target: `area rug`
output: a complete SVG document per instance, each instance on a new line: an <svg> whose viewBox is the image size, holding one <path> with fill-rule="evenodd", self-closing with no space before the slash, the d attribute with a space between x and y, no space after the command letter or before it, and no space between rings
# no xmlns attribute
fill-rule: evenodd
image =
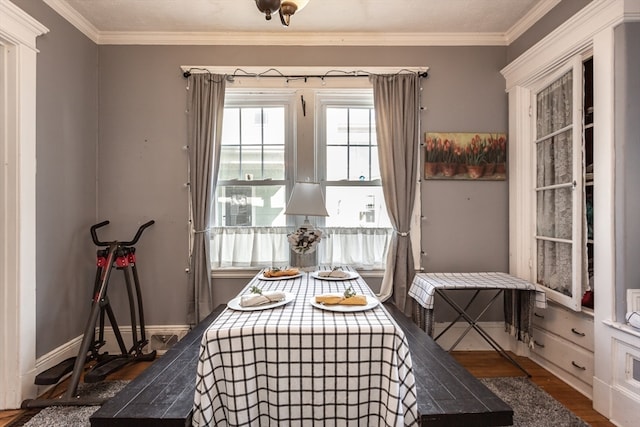
<svg viewBox="0 0 640 427"><path fill-rule="evenodd" d="M15 427L19 426L30 427L90 427L89 418L100 406L52 406L43 409L31 416L29 420L16 420L8 426ZM112 397L125 387L128 381L105 381L97 383L81 383L78 388L78 394L84 396L90 396L96 398L108 398Z"/></svg>
<svg viewBox="0 0 640 427"><path fill-rule="evenodd" d="M525 377L501 377L497 378L484 378L479 380L484 384L514 410L514 426L521 427L589 427L589 424L583 421L542 389Z"/></svg>

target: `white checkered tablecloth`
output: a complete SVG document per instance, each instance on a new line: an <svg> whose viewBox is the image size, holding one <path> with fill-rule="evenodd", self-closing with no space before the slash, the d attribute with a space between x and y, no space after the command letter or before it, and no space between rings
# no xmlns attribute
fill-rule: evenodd
<svg viewBox="0 0 640 427"><path fill-rule="evenodd" d="M311 425L334 426L413 426L418 424L415 382L407 341L403 333L381 305L367 311L348 313L339 313L315 308L308 301L316 294L341 293L350 285L358 294L375 295L360 277L344 281L317 280L305 272L302 277L290 280L266 281L254 278L242 292L255 285L264 290L276 290L296 294L295 300L281 307L257 311L234 311L227 308L204 334L199 357L193 419L193 426L302 426Z"/></svg>
<svg viewBox="0 0 640 427"><path fill-rule="evenodd" d="M535 302L537 307L546 307L546 297L544 292L538 290L534 284L506 273L498 272L488 272L484 273L419 273L415 275L408 294L415 299L420 305L426 309L434 309L434 297L437 289L451 289L458 290L469 289L473 290L482 289L500 289L536 291L536 297Z"/></svg>

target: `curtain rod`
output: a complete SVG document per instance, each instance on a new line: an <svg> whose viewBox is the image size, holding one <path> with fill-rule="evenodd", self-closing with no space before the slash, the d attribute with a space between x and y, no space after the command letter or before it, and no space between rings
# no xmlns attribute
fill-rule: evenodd
<svg viewBox="0 0 640 427"><path fill-rule="evenodd" d="M261 73L251 73L237 67L232 74L223 74L228 81L233 81L236 77L265 78L285 78L288 80L304 80L305 82L310 78L318 78L322 79L340 77L340 78L349 77L368 77L374 75L389 75L412 74L416 74L421 78L428 78L428 71L414 71L406 69L402 69L395 73L381 74L374 73L362 70L349 71L339 70L330 70L323 74L305 74L287 75L275 68L271 68ZM206 68L193 67L183 72L183 76L187 78L192 74L192 70L202 71L211 74L215 74Z"/></svg>

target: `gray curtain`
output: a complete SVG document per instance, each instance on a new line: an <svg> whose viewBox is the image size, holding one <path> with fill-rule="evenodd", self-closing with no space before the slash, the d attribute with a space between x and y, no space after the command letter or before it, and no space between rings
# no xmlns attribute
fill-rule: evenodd
<svg viewBox="0 0 640 427"><path fill-rule="evenodd" d="M399 74L395 75L370 76L373 87L379 159L384 197L394 232L388 254L386 268L382 283L379 297L383 301L391 297L395 305L407 315L411 315L412 306L407 294L415 273L410 234L410 227L417 183L417 167L419 152L419 119L420 79L417 74Z"/></svg>
<svg viewBox="0 0 640 427"><path fill-rule="evenodd" d="M187 126L189 153L189 168L193 234L188 281L189 290L188 313L188 323L194 325L204 319L212 310L212 301L209 223L211 208L211 196L216 184L220 158L220 149L226 80L223 75L204 74L193 74L188 77L188 119Z"/></svg>

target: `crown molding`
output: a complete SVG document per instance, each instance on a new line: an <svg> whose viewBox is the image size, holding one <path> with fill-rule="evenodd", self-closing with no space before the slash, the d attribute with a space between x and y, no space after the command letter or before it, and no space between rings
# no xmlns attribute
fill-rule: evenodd
<svg viewBox="0 0 640 427"><path fill-rule="evenodd" d="M3 18L0 28L0 37L3 37L12 42L24 45L37 52L36 42L36 38L41 35L48 33L49 29L31 17L10 1L6 0L0 0L0 14Z"/></svg>
<svg viewBox="0 0 640 427"><path fill-rule="evenodd" d="M487 45L505 45L504 34L500 33L337 33L288 32L286 34L278 33L226 32L100 32L96 43L107 45L206 45L301 46L454 46Z"/></svg>
<svg viewBox="0 0 640 427"><path fill-rule="evenodd" d="M594 36L605 29L610 29L622 22L637 22L640 15L640 3L623 0L600 0L592 2L521 55L500 71L505 78L507 91L511 90L517 86L527 86L571 56L588 49L593 43Z"/></svg>
<svg viewBox="0 0 640 427"><path fill-rule="evenodd" d="M508 46L510 44L522 35L551 10L561 2L561 0L543 0L538 3L523 17L514 24L505 34L505 41Z"/></svg>
<svg viewBox="0 0 640 427"><path fill-rule="evenodd" d="M42 0L45 3L95 43L98 44L100 31L85 18L74 9L69 6L67 2L59 0Z"/></svg>

